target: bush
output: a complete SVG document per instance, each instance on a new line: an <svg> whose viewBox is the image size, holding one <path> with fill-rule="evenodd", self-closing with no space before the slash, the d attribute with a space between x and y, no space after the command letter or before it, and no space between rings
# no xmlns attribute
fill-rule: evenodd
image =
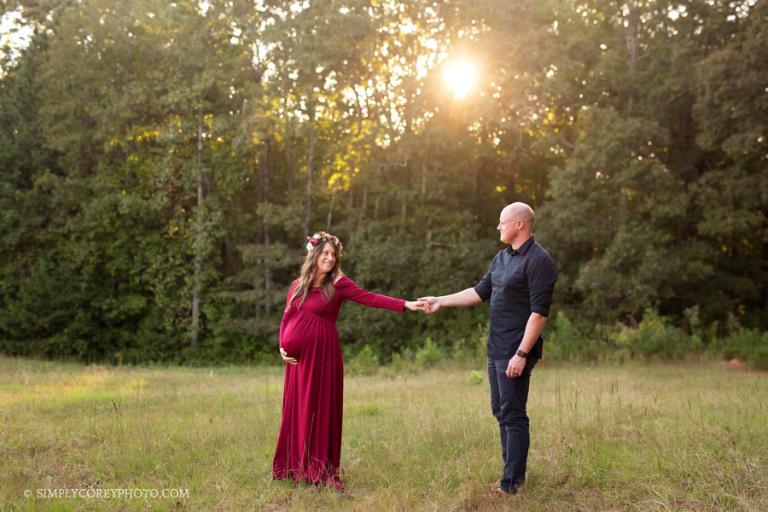
<svg viewBox="0 0 768 512"><path fill-rule="evenodd" d="M701 343L697 337L692 338L681 329L669 325L667 320L660 316L654 310L646 310L640 323L636 328L624 326L618 332L615 343L629 352L630 357L640 357L646 360L656 359L669 360L679 360L688 353L693 346Z"/></svg>
<svg viewBox="0 0 768 512"><path fill-rule="evenodd" d="M378 357L374 350L368 345L366 345L356 354L351 358L346 365L347 370L350 374L359 375L374 375L379 371L380 365Z"/></svg>
<svg viewBox="0 0 768 512"><path fill-rule="evenodd" d="M462 337L455 341L452 348L452 355L454 360L462 362L475 362L479 360L483 360L487 349L487 342L488 334L486 330L474 336L466 338Z"/></svg>
<svg viewBox="0 0 768 512"><path fill-rule="evenodd" d="M427 337L423 346L416 353L415 357L417 366L420 368L426 368L433 367L443 359L443 353L439 347L434 343L430 337Z"/></svg>
<svg viewBox="0 0 768 512"><path fill-rule="evenodd" d="M470 372L470 373L468 381L470 384L475 384L475 385L483 383L484 380L483 373L479 371L474 370Z"/></svg>
<svg viewBox="0 0 768 512"><path fill-rule="evenodd" d="M723 356L728 359L736 358L746 361L749 366L754 369L768 369L768 331L762 333L757 330L743 328L739 328L722 340L722 348Z"/></svg>
<svg viewBox="0 0 768 512"><path fill-rule="evenodd" d="M383 374L387 376L393 377L405 374L412 374L417 372L418 370L415 363L415 357L412 351L406 348L402 353L393 354L391 363L382 369Z"/></svg>
<svg viewBox="0 0 768 512"><path fill-rule="evenodd" d="M602 352L598 346L597 340L585 336L571 321L563 311L559 311L556 315L550 332L545 336L544 349L544 358L563 361L594 361L598 359Z"/></svg>

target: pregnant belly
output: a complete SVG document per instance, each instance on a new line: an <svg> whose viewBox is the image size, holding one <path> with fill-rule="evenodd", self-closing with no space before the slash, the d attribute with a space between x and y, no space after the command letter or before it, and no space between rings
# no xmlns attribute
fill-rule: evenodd
<svg viewBox="0 0 768 512"><path fill-rule="evenodd" d="M306 313L297 317L287 325L283 333L283 338L281 341L281 345L288 355L294 357L299 358L308 348L324 339L337 337L335 324L315 315Z"/></svg>
<svg viewBox="0 0 768 512"><path fill-rule="evenodd" d="M300 330L296 329L296 322L291 322L284 330L280 345L290 356L297 356L302 343L301 334Z"/></svg>

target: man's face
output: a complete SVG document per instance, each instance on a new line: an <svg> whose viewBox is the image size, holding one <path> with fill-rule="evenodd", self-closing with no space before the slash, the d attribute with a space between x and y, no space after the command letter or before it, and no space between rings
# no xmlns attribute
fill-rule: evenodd
<svg viewBox="0 0 768 512"><path fill-rule="evenodd" d="M521 220L513 218L512 215L502 213L497 229L500 233L500 241L506 244L510 244L514 241L521 229L523 224Z"/></svg>

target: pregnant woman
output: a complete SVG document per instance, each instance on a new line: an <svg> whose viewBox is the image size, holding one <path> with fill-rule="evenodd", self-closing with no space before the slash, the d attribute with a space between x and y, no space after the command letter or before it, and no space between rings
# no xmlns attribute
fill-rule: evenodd
<svg viewBox="0 0 768 512"><path fill-rule="evenodd" d="M351 300L370 307L383 308L401 312L405 309L428 311L428 303L421 301L408 301L366 291L341 272L340 267L342 245L338 238L321 231L308 239L308 253L302 266L300 276L290 286L279 333L280 353L286 363L281 424L273 464L273 479L291 478L297 482L303 480L316 484L323 484L339 489L344 487L339 477L342 425L343 385L343 358L336 323L344 300Z"/></svg>

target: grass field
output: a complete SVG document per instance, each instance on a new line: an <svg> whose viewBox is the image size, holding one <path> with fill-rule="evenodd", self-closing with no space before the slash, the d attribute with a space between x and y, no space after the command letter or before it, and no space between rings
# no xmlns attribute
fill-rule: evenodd
<svg viewBox="0 0 768 512"><path fill-rule="evenodd" d="M415 375L346 377L342 476L348 488L344 493L269 479L281 403L282 368L111 368L0 358L0 509L5 510L493 510L768 510L768 375L732 370L715 363L690 366L636 365L601 367L553 366L542 362L533 372L529 402L532 436L527 484L520 496L498 499L487 490L501 469L497 428L489 412L487 382L471 383L469 367L447 366ZM46 489L188 489L187 498L52 498Z"/></svg>

